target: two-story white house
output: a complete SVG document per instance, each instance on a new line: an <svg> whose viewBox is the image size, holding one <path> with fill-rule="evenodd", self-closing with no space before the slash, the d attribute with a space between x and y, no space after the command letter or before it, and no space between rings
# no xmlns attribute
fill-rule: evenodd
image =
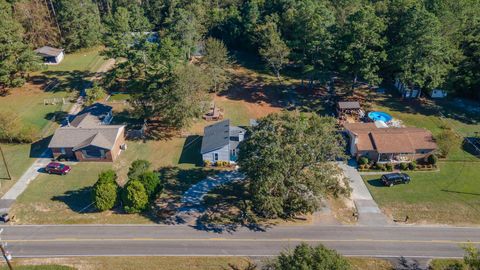
<svg viewBox="0 0 480 270"><path fill-rule="evenodd" d="M230 120L227 119L209 126L205 127L203 141L202 139L201 153L204 161L208 161L212 163L219 161L224 161L234 163L237 161L239 144L244 140L246 131L245 129L235 126L230 126Z"/></svg>

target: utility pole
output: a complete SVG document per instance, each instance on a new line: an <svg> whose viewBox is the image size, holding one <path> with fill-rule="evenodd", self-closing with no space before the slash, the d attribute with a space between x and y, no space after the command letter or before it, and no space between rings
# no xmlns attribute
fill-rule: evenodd
<svg viewBox="0 0 480 270"><path fill-rule="evenodd" d="M8 177L8 181L9 180L13 179L11 177L11 175L8 168L8 164L7 164L5 156L1 146L0 144L0 154L2 157L3 162L5 166Z"/></svg>
<svg viewBox="0 0 480 270"><path fill-rule="evenodd" d="M7 245L2 242L0 237L0 249L5 260L7 264L9 269L12 270L13 270L13 267L10 261L12 257L6 249L5 248L6 246ZM0 235L3 231L3 227L0 231Z"/></svg>

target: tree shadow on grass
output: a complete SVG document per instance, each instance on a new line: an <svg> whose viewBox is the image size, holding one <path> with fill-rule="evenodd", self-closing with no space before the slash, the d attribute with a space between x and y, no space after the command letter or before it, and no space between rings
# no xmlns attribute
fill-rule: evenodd
<svg viewBox="0 0 480 270"><path fill-rule="evenodd" d="M234 182L221 186L209 192L204 199L206 211L196 220L196 224L192 227L199 230L221 233L225 232L229 233L234 232L239 228L244 227L254 231L265 231L273 226L265 222L260 223L261 221L265 221L256 216L251 209L251 201L250 194L248 191L248 184L244 181L237 182Z"/></svg>
<svg viewBox="0 0 480 270"><path fill-rule="evenodd" d="M66 124L65 123L68 116L69 118L69 114L67 112L63 111L57 111L53 112L50 112L46 114L44 118L47 120L52 121L60 125Z"/></svg>
<svg viewBox="0 0 480 270"><path fill-rule="evenodd" d="M89 87L92 83L87 79L95 74L89 71L83 71L76 70L72 71L46 71L42 73L47 76L52 78L52 77L60 79L60 84L56 87L50 90L54 92L57 91L64 91L65 89L69 89L76 90L80 92Z"/></svg>
<svg viewBox="0 0 480 270"><path fill-rule="evenodd" d="M84 187L80 189L76 190L68 191L61 195L52 197L52 201L59 201L65 203L69 208L77 213L95 213L96 210L92 203L92 197L93 187Z"/></svg>
<svg viewBox="0 0 480 270"><path fill-rule="evenodd" d="M203 161L201 153L202 136L194 135L192 136L188 136L185 141L180 157L179 162L179 164L193 164L197 166L201 166L203 165Z"/></svg>

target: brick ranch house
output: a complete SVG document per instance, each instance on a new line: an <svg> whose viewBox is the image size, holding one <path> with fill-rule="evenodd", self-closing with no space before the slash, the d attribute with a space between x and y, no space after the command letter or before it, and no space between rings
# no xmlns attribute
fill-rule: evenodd
<svg viewBox="0 0 480 270"><path fill-rule="evenodd" d="M70 160L85 161L97 161L112 162L120 155L121 151L126 149L125 138L125 126L121 125L109 125L112 119L112 107L97 103L85 109L74 117L75 118L65 126L57 129L52 138L48 147L52 152L54 159L62 158Z"/></svg>
<svg viewBox="0 0 480 270"><path fill-rule="evenodd" d="M384 163L396 163L409 162L415 160L422 160L435 153L437 146L430 131L420 128L413 128L409 127L401 128L379 128L373 123L346 123L344 126L349 138L348 145L348 152L357 159L361 157L367 157L375 162Z"/></svg>

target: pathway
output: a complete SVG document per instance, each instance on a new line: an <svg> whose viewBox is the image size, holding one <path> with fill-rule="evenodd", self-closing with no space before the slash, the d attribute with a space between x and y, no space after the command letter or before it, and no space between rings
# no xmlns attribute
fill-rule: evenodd
<svg viewBox="0 0 480 270"><path fill-rule="evenodd" d="M7 213L14 202L17 198L21 194L25 191L31 181L33 181L40 173L42 168L44 168L51 160L50 154L47 148L40 156L40 158L36 159L34 162L18 180L0 199L0 213ZM76 115L82 108L84 102L85 90L83 88L76 102L70 109L68 113L70 115ZM100 67L95 76L90 79L90 81L97 79L102 75L100 74L107 71L114 66L115 60L109 59ZM87 83L84 88L88 87Z"/></svg>
<svg viewBox="0 0 480 270"><path fill-rule="evenodd" d="M202 212L205 210L203 203L203 199L207 193L216 188L222 185L245 179L245 176L241 173L237 171L225 171L217 174L217 175L209 177L190 187L183 195L181 202L183 206L179 208L176 214L176 218L183 221L188 223L198 216Z"/></svg>
<svg viewBox="0 0 480 270"><path fill-rule="evenodd" d="M339 165L343 170L345 175L350 181L350 185L352 189L352 194L351 196L354 202L357 209L359 215L358 224L361 225L372 225L379 226L386 225L390 224L386 216L383 214L371 195L362 178L356 169L356 162L353 160L351 160L347 163L349 164L341 163Z"/></svg>

